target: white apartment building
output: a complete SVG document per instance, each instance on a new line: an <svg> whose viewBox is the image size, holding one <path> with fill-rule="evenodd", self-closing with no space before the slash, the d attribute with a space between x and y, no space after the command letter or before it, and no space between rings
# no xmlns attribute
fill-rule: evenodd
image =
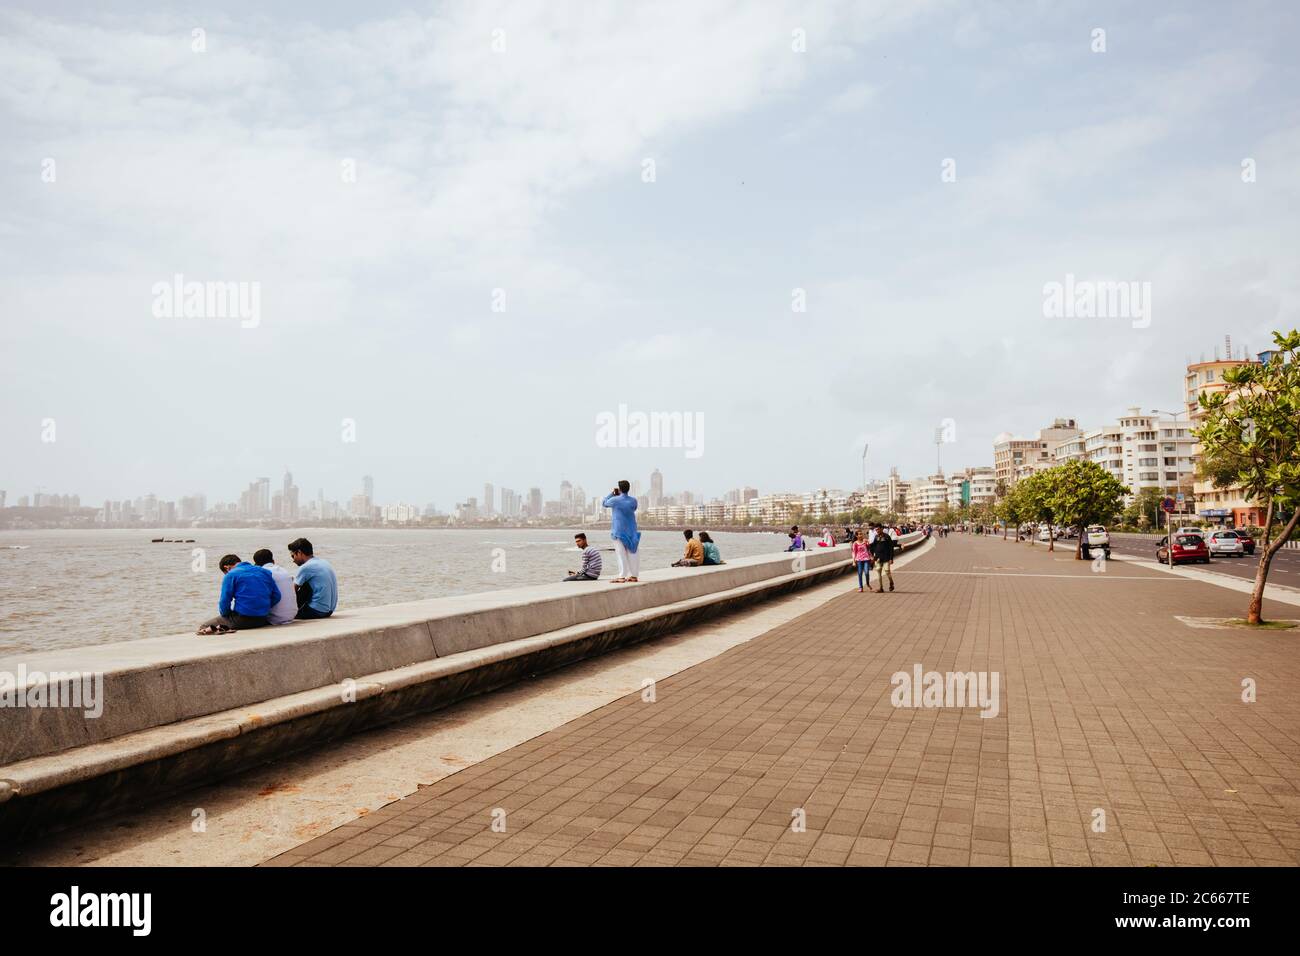
<svg viewBox="0 0 1300 956"><path fill-rule="evenodd" d="M965 504L974 505L991 505L996 499L997 474L992 466L978 466L956 473L949 478L947 502L950 508L957 509Z"/></svg>
<svg viewBox="0 0 1300 956"><path fill-rule="evenodd" d="M1071 460L1090 460L1106 469L1129 490L1125 500L1130 503L1143 488L1155 488L1174 494L1180 489L1190 493L1193 474L1193 441L1188 423L1162 417L1156 413L1145 414L1135 405L1114 424L1089 430L1058 445L1055 451L1056 464Z"/></svg>
<svg viewBox="0 0 1300 956"><path fill-rule="evenodd" d="M949 483L944 474L940 473L911 481L906 497L906 517L909 521L918 522L925 520L942 506L947 504L949 493Z"/></svg>

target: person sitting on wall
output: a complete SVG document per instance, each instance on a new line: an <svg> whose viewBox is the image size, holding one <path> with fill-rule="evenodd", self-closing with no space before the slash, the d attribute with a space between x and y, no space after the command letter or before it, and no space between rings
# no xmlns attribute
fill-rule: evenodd
<svg viewBox="0 0 1300 956"><path fill-rule="evenodd" d="M704 551L699 541L695 540L691 529L687 529L683 532L685 539L685 551L683 557L671 565L674 567L698 566L704 564Z"/></svg>
<svg viewBox="0 0 1300 956"><path fill-rule="evenodd" d="M279 602L281 596L270 571L239 559L238 555L228 554L220 558L219 567L223 576L218 605L218 616L207 621L198 629L197 634L208 635L234 632L238 630L264 627L269 624L268 616L273 606Z"/></svg>
<svg viewBox="0 0 1300 956"><path fill-rule="evenodd" d="M789 533L791 544L786 550L789 551L800 551L805 550L803 539L801 534L797 525L794 525Z"/></svg>
<svg viewBox="0 0 1300 956"><path fill-rule="evenodd" d="M562 580L571 581L594 580L598 579L603 567L602 559L598 549L589 545L585 533L578 533L574 535L576 547L582 552L582 563L580 569L576 572L570 571L568 576Z"/></svg>
<svg viewBox="0 0 1300 956"><path fill-rule="evenodd" d="M298 607L297 620L329 618L337 607L338 600L336 575L329 562L314 556L313 547L309 539L299 538L288 544L291 558L299 570L293 579Z"/></svg>
<svg viewBox="0 0 1300 956"><path fill-rule="evenodd" d="M718 547L713 541L707 532L701 532L699 538L700 543L703 553L703 565L707 566L724 564L725 562L721 559Z"/></svg>

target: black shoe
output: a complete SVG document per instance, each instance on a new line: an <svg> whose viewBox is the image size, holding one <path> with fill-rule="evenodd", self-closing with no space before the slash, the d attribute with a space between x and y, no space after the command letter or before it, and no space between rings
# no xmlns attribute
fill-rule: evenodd
<svg viewBox="0 0 1300 956"><path fill-rule="evenodd" d="M892 592L895 590L894 585L892 582L889 587L889 591Z"/></svg>

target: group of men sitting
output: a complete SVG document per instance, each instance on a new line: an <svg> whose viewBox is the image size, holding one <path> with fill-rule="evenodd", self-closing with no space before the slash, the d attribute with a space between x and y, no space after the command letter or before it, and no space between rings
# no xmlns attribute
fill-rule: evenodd
<svg viewBox="0 0 1300 956"><path fill-rule="evenodd" d="M219 634L300 620L329 618L337 607L337 580L333 569L327 561L314 556L312 542L299 537L288 545L289 554L298 571L293 575L274 563L272 551L264 548L255 552L252 563L242 561L236 554L227 554L220 559L219 566L223 576L218 605L218 616L205 622L196 632L200 635Z"/></svg>
<svg viewBox="0 0 1300 956"><path fill-rule="evenodd" d="M675 567L706 566L723 564L718 547L707 532L701 532L697 540L692 529L688 529L683 532L686 542L683 557L671 565ZM578 571L570 571L564 581L596 580L600 576L603 564L599 549L589 545L587 537L583 532L574 535L576 545L582 554L582 563Z"/></svg>

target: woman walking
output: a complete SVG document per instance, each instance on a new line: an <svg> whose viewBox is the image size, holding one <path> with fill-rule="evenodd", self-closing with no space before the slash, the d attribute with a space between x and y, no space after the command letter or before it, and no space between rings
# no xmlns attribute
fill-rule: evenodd
<svg viewBox="0 0 1300 956"><path fill-rule="evenodd" d="M870 588L870 574L871 570L870 551L864 537L863 532L859 530L852 544L852 554L856 565L859 584L859 592L864 593L864 573L867 588Z"/></svg>

